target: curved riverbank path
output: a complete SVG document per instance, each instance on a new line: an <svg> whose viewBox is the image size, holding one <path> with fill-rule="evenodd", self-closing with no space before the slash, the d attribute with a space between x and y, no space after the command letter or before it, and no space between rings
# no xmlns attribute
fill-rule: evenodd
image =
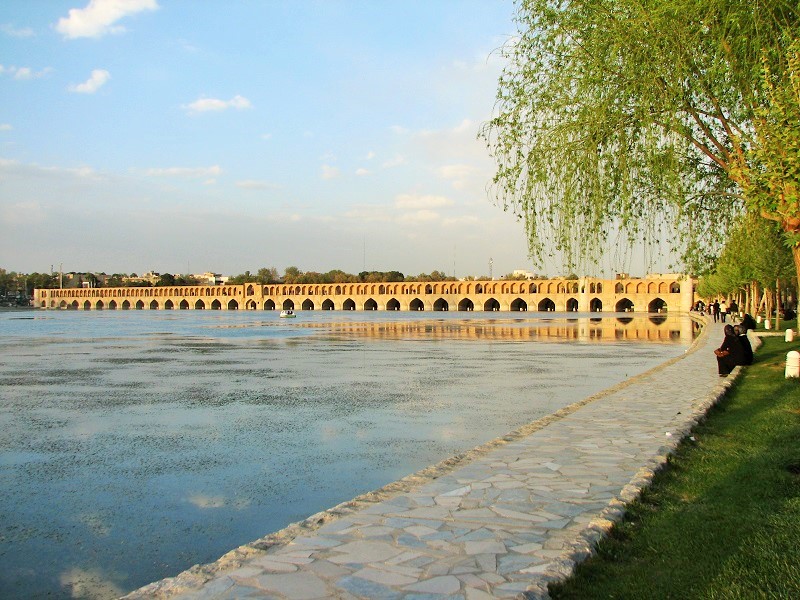
<svg viewBox="0 0 800 600"><path fill-rule="evenodd" d="M634 499L682 438L730 386L739 369L725 379L718 376L713 350L722 339L722 324L707 323L693 346L682 356L572 406L462 457L415 475L228 553L218 561L143 587L125 598L227 599L232 598L261 598L299 600L322 598L429 599L547 598L547 582L564 578L623 513L625 503Z"/></svg>

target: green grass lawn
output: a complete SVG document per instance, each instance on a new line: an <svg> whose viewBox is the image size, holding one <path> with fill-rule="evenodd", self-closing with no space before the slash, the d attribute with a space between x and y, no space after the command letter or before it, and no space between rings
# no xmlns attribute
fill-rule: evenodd
<svg viewBox="0 0 800 600"><path fill-rule="evenodd" d="M782 338L772 337L757 352L755 365L748 367L730 392L691 433L695 440L685 439L642 497L628 507L627 515L598 546L596 555L578 567L574 576L562 584L549 587L552 598L701 598L718 599L741 598L800 598L800 380L784 378L785 357L788 350L800 350L800 340L787 344Z"/></svg>

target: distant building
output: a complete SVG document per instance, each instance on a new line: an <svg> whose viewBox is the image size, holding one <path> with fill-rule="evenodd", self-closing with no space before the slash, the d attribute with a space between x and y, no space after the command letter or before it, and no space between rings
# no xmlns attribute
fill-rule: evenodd
<svg viewBox="0 0 800 600"><path fill-rule="evenodd" d="M229 280L229 276L224 276L221 274L210 272L206 272L201 274L193 274L190 276L196 279L202 284L205 285L224 285Z"/></svg>

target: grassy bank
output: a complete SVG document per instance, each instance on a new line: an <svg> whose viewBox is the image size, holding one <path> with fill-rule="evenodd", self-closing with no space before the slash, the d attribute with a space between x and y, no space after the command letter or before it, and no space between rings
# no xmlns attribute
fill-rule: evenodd
<svg viewBox="0 0 800 600"><path fill-rule="evenodd" d="M564 583L550 587L552 598L800 598L800 380L783 378L786 352L800 349L800 340L787 345L782 338L765 338L753 366L748 368L731 391L693 432L694 441L687 438L638 501L629 506L627 515L598 546L597 555L579 566L574 576Z"/></svg>

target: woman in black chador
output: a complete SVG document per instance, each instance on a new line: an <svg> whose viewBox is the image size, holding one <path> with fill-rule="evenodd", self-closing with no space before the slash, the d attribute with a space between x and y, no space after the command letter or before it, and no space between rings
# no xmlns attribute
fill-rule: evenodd
<svg viewBox="0 0 800 600"><path fill-rule="evenodd" d="M720 347L714 351L718 362L718 371L720 376L725 376L729 374L735 366L744 364L744 352L741 343L732 326L729 324L724 327L725 337Z"/></svg>
<svg viewBox="0 0 800 600"><path fill-rule="evenodd" d="M753 365L754 355L751 344L747 335L747 330L739 325L734 325L734 331L740 341L743 351L743 365Z"/></svg>

